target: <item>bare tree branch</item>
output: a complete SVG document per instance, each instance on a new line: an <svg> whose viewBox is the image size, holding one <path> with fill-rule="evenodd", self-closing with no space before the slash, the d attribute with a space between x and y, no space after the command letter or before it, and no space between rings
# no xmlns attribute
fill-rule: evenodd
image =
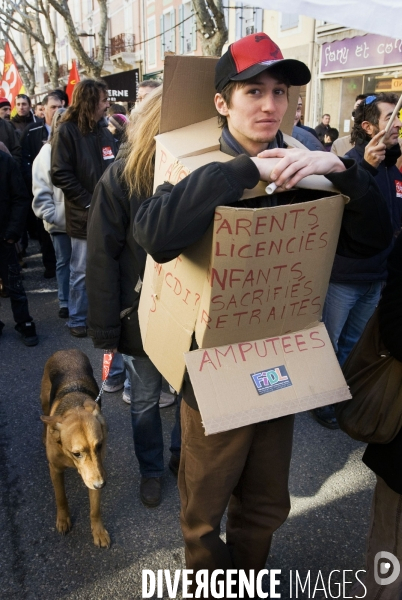
<svg viewBox="0 0 402 600"><path fill-rule="evenodd" d="M194 12L196 13L197 25L197 29L200 34L203 54L213 56L221 56L222 48L228 37L228 32L224 17L222 0L192 0Z"/></svg>
<svg viewBox="0 0 402 600"><path fill-rule="evenodd" d="M0 21L7 27L19 32L23 31L27 36L30 41L35 40L42 48L45 65L53 88L59 87L59 66L56 53L56 37L48 8L48 3L41 0L19 0L18 4L10 0L3 0L3 11L0 15ZM42 19L44 19L49 35L49 43L46 39L42 27Z"/></svg>
<svg viewBox="0 0 402 600"><path fill-rule="evenodd" d="M98 34L99 43L98 46L98 54L96 59L89 57L82 45L75 26L67 0L48 0L49 4L63 17L67 28L70 44L81 64L85 66L89 75L95 77L100 77L104 62L105 48L105 42L107 23L107 0L97 0L100 10L100 28Z"/></svg>

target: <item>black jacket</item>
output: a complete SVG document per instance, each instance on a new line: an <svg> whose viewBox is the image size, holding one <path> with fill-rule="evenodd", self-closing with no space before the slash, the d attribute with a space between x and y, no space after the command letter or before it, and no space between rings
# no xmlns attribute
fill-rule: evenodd
<svg viewBox="0 0 402 600"><path fill-rule="evenodd" d="M49 135L48 131L44 123L38 123L34 122L27 126L24 130L21 136L22 160L22 170L23 176L29 190L32 191L32 166L33 162L43 146L43 144L47 142Z"/></svg>
<svg viewBox="0 0 402 600"><path fill-rule="evenodd" d="M80 131L75 123L68 121L60 125L52 142L51 163L51 173L52 183L63 191L65 197L66 225L67 234L78 239L86 239L88 212L95 186L108 166L113 162L117 153L113 136L109 130L99 124L94 131L84 136Z"/></svg>
<svg viewBox="0 0 402 600"><path fill-rule="evenodd" d="M380 308L379 320L381 337L386 347L397 360L402 361L402 233L396 241L394 248L389 257L387 283L385 287L379 304ZM398 494L402 494L402 429L390 444L369 444L363 457L364 463L385 481L390 488Z"/></svg>
<svg viewBox="0 0 402 600"><path fill-rule="evenodd" d="M377 170L364 160L365 144L354 146L346 155L347 158L352 158L365 169L372 174L386 202L391 220L394 236L388 248L372 257L355 259L337 255L336 254L331 275L331 282L340 283L353 283L362 282L385 281L387 276L387 260L396 238L401 230L402 224L402 174L396 166L396 162L401 153L399 144L386 151L386 157Z"/></svg>
<svg viewBox="0 0 402 600"><path fill-rule="evenodd" d="M111 349L117 347L119 351L129 355L138 355L145 356L142 345L137 314L140 292L137 286L139 277L143 277L145 267L146 253L135 241L132 234L133 222L141 201L135 196L129 196L128 191L122 183L120 177L123 161L119 160L113 164L102 177L94 191L89 217L86 286L89 303L88 317L89 333L96 348Z"/></svg>
<svg viewBox="0 0 402 600"><path fill-rule="evenodd" d="M324 137L329 134L329 130L331 129L331 125L325 125L321 122L319 125L315 127L315 131L320 142L324 144Z"/></svg>
<svg viewBox="0 0 402 600"><path fill-rule="evenodd" d="M43 124L43 119L34 115L32 111L31 111L24 117L17 115L11 118L11 122L14 127L18 135L20 138L22 134L26 127L33 123L39 124Z"/></svg>
<svg viewBox="0 0 402 600"><path fill-rule="evenodd" d="M246 155L241 155L226 163L212 163L198 169L174 186L166 183L158 187L154 196L143 202L139 208L134 223L134 236L138 243L159 263L170 261L203 236L213 219L216 206L230 206L256 208L313 199L323 197L323 193L299 190L243 201L239 201L244 190L253 188L259 182L259 172L253 162ZM326 177L344 194L352 199L345 207L337 250L342 255L353 257L373 255L388 246L392 237L392 230L386 205L371 175L351 160L342 160L347 168L345 172L331 174ZM186 376L183 387L183 397L193 408L197 407L188 376Z"/></svg>
<svg viewBox="0 0 402 600"><path fill-rule="evenodd" d="M21 162L21 148L18 136L15 129L10 122L4 119L0 118L0 141L3 142L13 157L18 163L20 166Z"/></svg>
<svg viewBox="0 0 402 600"><path fill-rule="evenodd" d="M22 178L19 166L11 156L4 152L0 151L0 239L7 240L11 239L17 241L21 236L24 230L27 216L31 201L24 182Z"/></svg>

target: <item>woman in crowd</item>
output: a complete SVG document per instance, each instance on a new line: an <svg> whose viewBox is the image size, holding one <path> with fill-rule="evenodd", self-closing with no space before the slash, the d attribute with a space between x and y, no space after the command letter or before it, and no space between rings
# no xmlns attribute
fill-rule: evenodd
<svg viewBox="0 0 402 600"><path fill-rule="evenodd" d="M69 315L68 306L71 250L71 241L66 232L66 224L64 198L63 192L52 184L50 171L51 167L51 145L61 117L66 110L65 108L59 108L54 115L52 122L50 137L48 143L44 144L32 165L33 197L32 207L36 216L43 220L45 229L49 232L54 247L56 258L56 276L58 285L59 317L67 319Z"/></svg>
<svg viewBox="0 0 402 600"><path fill-rule="evenodd" d="M141 474L140 495L143 504L149 507L156 506L161 502L161 479L164 469L162 428L159 410L159 402L162 386L162 377L143 350L138 319L138 309L142 279L145 267L146 253L133 238L133 221L141 202L152 194L156 137L159 130L162 90L162 86L154 91L141 106L135 121L129 125L127 132L128 141L127 158L116 161L101 178L95 190L89 216L87 270L87 290L89 302L89 334L93 339L94 347L121 352L131 381L131 412L135 452L138 460ZM180 454L180 432L177 421L172 434L171 456L169 467L177 472Z"/></svg>

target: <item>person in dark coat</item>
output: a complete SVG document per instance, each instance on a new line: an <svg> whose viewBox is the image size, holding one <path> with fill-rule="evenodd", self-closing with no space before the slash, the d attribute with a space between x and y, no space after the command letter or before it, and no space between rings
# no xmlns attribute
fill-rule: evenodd
<svg viewBox="0 0 402 600"><path fill-rule="evenodd" d="M162 88L158 88L142 103L135 123L130 124L127 159L116 161L103 176L95 189L91 206L88 230L87 287L89 306L88 318L89 332L95 347L121 351L131 384L131 410L134 446L141 474L140 499L148 507L157 506L161 500L161 480L164 470L163 451L164 447L159 407L162 384L162 377L143 349L138 318L138 309L142 280L145 268L146 254L132 236L133 221L142 201L152 193L156 142L154 138L159 129ZM180 458L180 431L177 423L172 432L170 468L173 472L177 471Z"/></svg>
<svg viewBox="0 0 402 600"><path fill-rule="evenodd" d="M6 117L6 112L2 118L0 113L0 140L6 146L10 153L20 166L21 163L21 148L18 136L14 128ZM4 97L0 97L0 110L9 107L11 111L11 105L9 101Z"/></svg>
<svg viewBox="0 0 402 600"><path fill-rule="evenodd" d="M387 248L375 256L356 260L336 254L331 274L330 282L323 310L323 319L341 367L360 337L379 300L382 288L387 276L387 260L402 226L402 175L396 166L396 162L401 153L398 141L399 132L402 122L396 117L389 134L381 144L383 132L398 100L396 94L382 93L375 96L369 96L355 108L354 124L351 134L351 139L354 146L345 156L352 158L374 177L388 208L393 230L393 238ZM313 413L317 421L324 426L337 429L337 424L334 406L315 409Z"/></svg>
<svg viewBox="0 0 402 600"><path fill-rule="evenodd" d="M362 460L376 475L376 484L373 496L370 523L367 539L366 568L366 576L364 583L367 589L367 594L363 596L364 588L354 590L356 598L363 597L367 600L399 600L402 596L402 572L396 577L395 564L402 563L402 523L401 519L402 507L402 429L391 442L384 444L368 444ZM379 305L379 326L381 339L387 349L393 357L402 363L402 234L400 234L388 259L388 276ZM381 572L378 565L387 562L394 568ZM379 553L389 553L388 556L383 555L379 561Z"/></svg>
<svg viewBox="0 0 402 600"><path fill-rule="evenodd" d="M10 155L0 150L0 277L6 290L9 294L16 330L20 335L24 344L28 346L37 345L38 341L35 324L29 312L28 301L23 287L15 244L20 237L25 226L27 214L30 204L30 198L20 172L19 166ZM5 324L0 321L0 335Z"/></svg>
<svg viewBox="0 0 402 600"><path fill-rule="evenodd" d="M35 116L32 110L30 97L25 94L21 93L16 96L15 105L17 112L15 116L11 118L11 122L20 137L27 126L33 123L43 123L43 119Z"/></svg>
<svg viewBox="0 0 402 600"><path fill-rule="evenodd" d="M87 224L89 211L95 186L109 165L113 163L117 150L113 136L104 124L105 115L109 105L107 84L100 80L85 79L75 86L71 105L63 116L52 144L51 155L51 177L53 185L61 189L65 198L66 232L71 238L69 313L68 327L71 335L75 337L86 337L87 333L86 325L88 302L85 283L87 246Z"/></svg>

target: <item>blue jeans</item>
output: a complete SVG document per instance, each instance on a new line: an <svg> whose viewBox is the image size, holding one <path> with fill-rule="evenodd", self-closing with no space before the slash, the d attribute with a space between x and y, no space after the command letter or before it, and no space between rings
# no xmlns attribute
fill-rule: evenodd
<svg viewBox="0 0 402 600"><path fill-rule="evenodd" d="M327 329L340 365L343 365L350 352L359 339L368 321L372 315L378 303L383 285L381 281L376 282L343 284L337 283L330 283L325 301L322 319Z"/></svg>
<svg viewBox="0 0 402 600"><path fill-rule="evenodd" d="M86 322L88 306L88 301L85 282L86 270L87 244L87 240L71 238L70 278L69 301L68 300L69 315L69 319L67 324L69 327L86 326Z"/></svg>
<svg viewBox="0 0 402 600"><path fill-rule="evenodd" d="M114 385L121 384L124 380L124 389L130 394L130 381L127 373L122 354L117 351L114 355L107 379L108 384Z"/></svg>
<svg viewBox="0 0 402 600"><path fill-rule="evenodd" d="M143 477L161 477L164 471L162 426L159 407L159 400L162 388L162 376L148 357L137 357L122 354L131 384L131 415L135 453L139 463L140 472Z"/></svg>
<svg viewBox="0 0 402 600"><path fill-rule="evenodd" d="M56 258L56 275L58 286L58 299L60 308L64 307L68 307L70 271L71 243L70 237L65 233L58 233L56 234L51 234L51 239L54 247Z"/></svg>

